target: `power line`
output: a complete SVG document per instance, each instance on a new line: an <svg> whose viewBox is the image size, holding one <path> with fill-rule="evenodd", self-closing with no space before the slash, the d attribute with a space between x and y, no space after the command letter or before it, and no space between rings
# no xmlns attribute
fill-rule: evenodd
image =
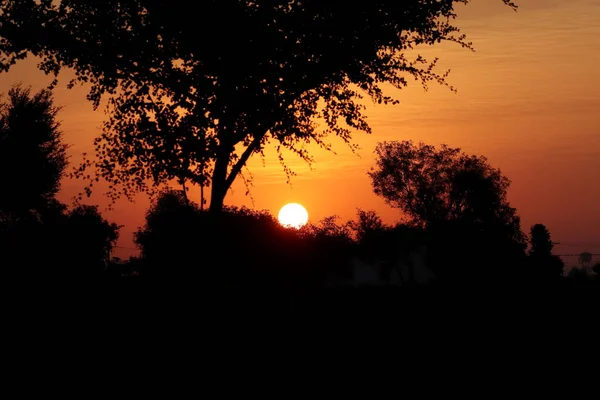
<svg viewBox="0 0 600 400"><path fill-rule="evenodd" d="M580 256L581 254L581 253L579 254L558 254L557 256L565 257L570 256L568 257L575 256ZM600 256L600 253L594 253L596 254L591 254L591 256Z"/></svg>
<svg viewBox="0 0 600 400"><path fill-rule="evenodd" d="M569 246L575 246L579 247L584 246L599 246L600 244L600 242L578 242L580 243L574 242L565 242L557 241L559 242L554 242L552 243L556 245Z"/></svg>

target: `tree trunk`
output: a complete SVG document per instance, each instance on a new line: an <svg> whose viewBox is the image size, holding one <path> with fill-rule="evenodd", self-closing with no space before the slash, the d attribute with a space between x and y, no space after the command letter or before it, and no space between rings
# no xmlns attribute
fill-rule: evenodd
<svg viewBox="0 0 600 400"><path fill-rule="evenodd" d="M255 138L246 149L233 167L228 176L227 171L233 148L219 150L215 163L211 185L211 195L209 211L218 213L222 211L226 194L243 167L249 159L252 154L259 149L261 141L265 133Z"/></svg>
<svg viewBox="0 0 600 400"><path fill-rule="evenodd" d="M228 189L227 180L227 172L231 151L231 150L220 149L217 155L211 181L211 191L209 211L212 213L218 213L222 211L224 203L224 199Z"/></svg>
<svg viewBox="0 0 600 400"><path fill-rule="evenodd" d="M183 180L182 183L182 189L185 201L188 206L189 204L189 199L187 193L187 189L185 184L185 180Z"/></svg>

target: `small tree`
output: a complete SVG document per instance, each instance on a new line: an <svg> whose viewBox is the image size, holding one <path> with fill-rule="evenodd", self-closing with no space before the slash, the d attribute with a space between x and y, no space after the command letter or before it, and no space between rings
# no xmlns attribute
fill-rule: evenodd
<svg viewBox="0 0 600 400"><path fill-rule="evenodd" d="M164 190L155 198L147 211L144 226L139 228L134 235L135 243L141 251L142 258L146 261L147 267L143 274L147 276L159 274L189 274L190 270L202 268L197 258L197 249L204 246L202 227L200 223L200 209L195 203L188 201L183 192L174 190Z"/></svg>
<svg viewBox="0 0 600 400"><path fill-rule="evenodd" d="M76 276L87 275L97 275L103 272L109 264L110 254L118 239L120 226L115 223L107 221L100 213L97 206L83 205L78 205L66 214L66 222L63 226L65 235L61 239L64 250L62 260L67 261L68 273Z"/></svg>
<svg viewBox="0 0 600 400"><path fill-rule="evenodd" d="M538 257L548 257L551 255L554 244L551 239L550 233L545 225L541 224L536 224L531 227L530 234L530 245L531 245L529 253L531 256Z"/></svg>
<svg viewBox="0 0 600 400"><path fill-rule="evenodd" d="M536 224L531 227L530 234L530 244L529 257L535 273L538 279L555 279L563 276L564 270L564 263L561 258L552 254L554 243L552 242L550 233L546 226L542 224Z"/></svg>
<svg viewBox="0 0 600 400"><path fill-rule="evenodd" d="M9 90L7 98L0 103L0 188L0 213L10 219L24 219L33 212L39 215L61 208L55 197L60 187L60 181L68 164L66 152L67 146L63 141L59 123L55 120L60 108L54 105L52 91L42 90L35 94L31 94L31 89L16 85Z"/></svg>
<svg viewBox="0 0 600 400"><path fill-rule="evenodd" d="M357 242L361 242L374 233L382 231L387 228L380 217L374 210L367 210L357 209L357 219L349 222L349 226L352 231Z"/></svg>

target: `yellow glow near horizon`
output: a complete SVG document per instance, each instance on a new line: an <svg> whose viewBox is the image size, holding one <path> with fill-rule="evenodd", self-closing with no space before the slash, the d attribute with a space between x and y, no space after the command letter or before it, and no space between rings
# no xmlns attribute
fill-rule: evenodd
<svg viewBox="0 0 600 400"><path fill-rule="evenodd" d="M289 203L282 207L279 212L278 217L279 222L285 227L292 227L298 229L305 225L308 221L308 213L306 209L301 205L297 203Z"/></svg>

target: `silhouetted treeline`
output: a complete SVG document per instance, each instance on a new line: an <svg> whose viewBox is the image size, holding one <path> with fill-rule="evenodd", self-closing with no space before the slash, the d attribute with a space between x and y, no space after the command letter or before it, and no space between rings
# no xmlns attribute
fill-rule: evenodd
<svg viewBox="0 0 600 400"><path fill-rule="evenodd" d="M91 278L104 276L111 250L118 238L118 226L105 220L101 215L97 207L88 205L76 205L70 208L55 199L68 163L66 152L67 146L64 142L56 116L60 109L54 105L51 91L44 89L32 95L30 88L15 85L0 106L0 261L4 274L32 278Z"/></svg>
<svg viewBox="0 0 600 400"><path fill-rule="evenodd" d="M0 177L3 190L0 196L0 248L4 272L31 277L108 278L151 285L191 285L198 289L235 289L301 291L328 288L353 288L378 286L381 294L396 286L411 287L480 288L541 285L597 285L600 267L572 270L565 278L563 261L552 254L553 244L549 230L540 223L532 227L528 238L522 231L518 214L506 199L510 181L483 157L468 155L458 149L445 146L438 148L406 141L381 143L376 149L377 163L369 173L375 192L406 217L405 223L386 225L374 211L358 210L355 220L344 222L333 216L297 229L284 228L269 212L227 206L220 212L202 210L184 191L165 189L156 196L146 214L145 223L133 236L141 255L124 261L110 256L118 237L119 226L104 219L96 206L77 204L69 208L55 198L67 164L66 148L56 118L59 108L54 106L51 92L45 89L33 95L30 90L17 85L9 91L7 100L0 105Z"/></svg>
<svg viewBox="0 0 600 400"><path fill-rule="evenodd" d="M146 215L146 224L135 233L135 241L141 250L140 275L143 279L174 279L178 280L197 279L201 285L212 285L237 286L245 284L260 286L279 284L292 285L318 281L335 266L335 261L352 256L352 242L345 231L334 232L328 229L333 225L323 224L306 227L300 230L284 228L268 212L251 210L246 208L226 207L223 212L217 214L200 210L196 204L187 200L183 191L165 190L153 203Z"/></svg>
<svg viewBox="0 0 600 400"><path fill-rule="evenodd" d="M397 210L404 222L388 226L375 212L359 210L354 221L344 222L332 216L297 230L283 228L269 212L225 206L226 194L253 155L261 154L269 142L310 162L309 143L329 149L329 137L336 136L353 148L353 132L371 132L361 100L365 94L378 104L396 104L400 101L384 88L404 89L410 75L426 87L433 82L452 88L446 80L448 72L436 70L437 59L411 58L409 50L446 41L472 48L455 24L454 6L470 1L372 1L353 8L339 2L313 1L171 1L169 8L154 0L122 1L48 1L12 0L3 2L0 17L0 71L8 71L28 54L41 58L37 68L57 78L65 67L76 73L67 87L85 83L94 109L105 100L109 115L94 143L95 158L83 160L71 176L85 180L87 197L100 179L108 183L107 197L112 202L176 182L184 191L166 189L155 196L134 239L141 255L124 261L110 256L119 234L119 226L105 219L96 207L77 203L67 207L55 198L69 162L50 89L35 93L16 85L0 105L0 261L4 273L30 277L98 280L105 278L157 288L169 285L194 293L208 289L262 291L268 289L306 293L312 290L350 288L384 298L401 286L405 293L418 287L458 289L527 286L553 287L599 285L600 267L573 269L564 277L564 263L553 254L549 229L537 223L526 236L516 209L508 202L509 179L480 156L466 154L459 149L398 140L377 145L375 167L369 172L375 193ZM185 186L198 186L211 192L208 212L189 199ZM230 32L214 34L224 26L236 27ZM289 178L290 173L280 152L279 157ZM501 1L516 9L510 0Z"/></svg>
<svg viewBox="0 0 600 400"><path fill-rule="evenodd" d="M135 261L135 276L147 281L194 281L201 285L221 287L282 287L291 288L354 287L363 284L357 278L357 266L376 271L381 284L411 286L419 283L415 260L421 260L433 278L427 281L432 286L475 288L544 285L557 286L584 281L581 277L563 277L563 261L552 253L553 243L546 227L540 224L534 225L528 238L522 231L518 214L506 199L510 181L482 157L470 156L457 149L404 142L387 142L377 148L378 164L370 173L375 191L391 205L401 209L409 220L393 226L384 224L375 212L359 210L355 220L346 222L330 217L297 230L284 228L267 212L227 206L221 214L203 211L182 191L166 190L155 199L146 215L146 223L134 236L142 255ZM593 276L585 282L595 282Z"/></svg>
<svg viewBox="0 0 600 400"><path fill-rule="evenodd" d="M384 224L374 212L359 210L355 220L342 223L331 217L297 230L282 227L268 212L231 207L219 214L201 211L197 205L187 199L183 191L166 190L156 198L146 216L146 223L135 235L135 241L141 251L141 256L135 259L135 278L148 282L193 282L201 287L212 288L275 288L300 289L334 287L353 287L353 260L360 260L368 265L382 264L382 282L412 253L426 249L425 261L436 277L429 286L438 287L472 287L479 288L542 285L564 285L575 281L562 275L562 261L546 252L550 247L535 235L540 229L537 224L532 230L531 249L528 254L523 243L507 240L500 228L493 225L485 230L454 221L440 222L430 226L416 226L408 223L392 226ZM408 276L400 285L410 286L418 284Z"/></svg>

